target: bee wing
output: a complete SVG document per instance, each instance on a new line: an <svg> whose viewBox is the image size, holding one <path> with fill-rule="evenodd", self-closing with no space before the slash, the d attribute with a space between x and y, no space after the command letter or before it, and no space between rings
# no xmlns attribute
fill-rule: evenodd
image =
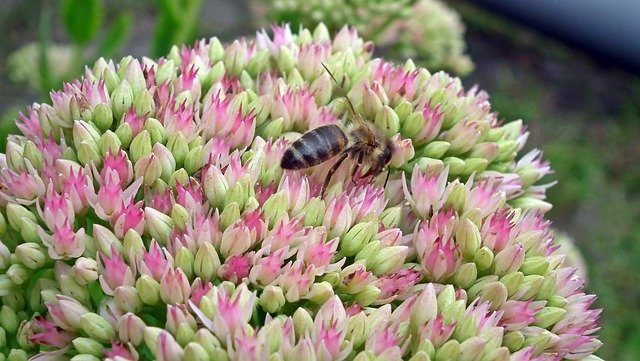
<svg viewBox="0 0 640 361"><path fill-rule="evenodd" d="M369 130L371 136L373 136L373 132L370 125L360 114L356 112L355 108L342 84L339 82L337 80L333 74L322 61L321 64L327 72L333 81L336 85L337 91L340 97L343 99L347 106L347 116L350 121L357 124L358 126L363 127Z"/></svg>

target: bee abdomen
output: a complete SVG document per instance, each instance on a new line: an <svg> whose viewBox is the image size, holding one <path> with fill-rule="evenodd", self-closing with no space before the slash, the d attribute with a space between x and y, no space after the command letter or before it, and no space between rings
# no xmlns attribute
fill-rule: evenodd
<svg viewBox="0 0 640 361"><path fill-rule="evenodd" d="M335 125L325 125L312 130L305 133L286 150L281 161L281 167L284 169L302 169L317 165L333 157L346 147L348 140L346 136L339 126Z"/></svg>

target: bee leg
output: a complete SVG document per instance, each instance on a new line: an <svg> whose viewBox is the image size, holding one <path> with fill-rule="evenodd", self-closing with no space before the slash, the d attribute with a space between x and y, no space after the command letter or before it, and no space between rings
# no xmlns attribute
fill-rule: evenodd
<svg viewBox="0 0 640 361"><path fill-rule="evenodd" d="M386 188L386 186L388 182L390 175L390 166L387 166L387 173L384 184L383 188Z"/></svg>
<svg viewBox="0 0 640 361"><path fill-rule="evenodd" d="M332 167L330 169L324 181L322 189L322 196L323 196L330 181L332 176L346 158L349 155L345 152L343 152L339 157Z"/></svg>
<svg viewBox="0 0 640 361"><path fill-rule="evenodd" d="M354 185L358 184L357 183L355 177L356 173L360 170L364 159L364 155L361 151L357 156L357 163L352 172L351 176L351 180Z"/></svg>

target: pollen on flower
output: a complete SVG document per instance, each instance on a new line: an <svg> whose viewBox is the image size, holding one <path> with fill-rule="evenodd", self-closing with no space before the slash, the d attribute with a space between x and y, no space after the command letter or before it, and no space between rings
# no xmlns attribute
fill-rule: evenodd
<svg viewBox="0 0 640 361"><path fill-rule="evenodd" d="M583 292L584 281L559 252L546 219L545 185L537 182L551 171L539 152L518 154L527 132L520 122L499 123L483 91L463 89L459 79L411 65L403 66L372 57L371 45L359 38L355 29L346 27L331 38L324 26L293 32L287 25L224 45L216 38L200 41L193 47L174 47L165 58L136 60L129 56L117 63L100 58L84 77L51 93L51 102L30 106L17 120L22 136L11 136L0 162L0 207L4 226L0 228L0 294L4 296L0 314L8 345L24 348L30 357L67 358L86 353L136 360L150 355L165 360L208 355L216 359L285 359L289 360L410 359L417 354L449 359L466 358L473 349L475 359L527 359L578 359L596 352L599 310L591 308L596 297ZM374 124L378 110L397 122L397 133L388 135L397 146L386 187L383 178L351 179L357 159L344 160L323 196L322 184L335 159L305 170L283 171L279 163L287 147L305 131L327 124L345 125L347 113L322 63L346 89L357 112Z"/></svg>

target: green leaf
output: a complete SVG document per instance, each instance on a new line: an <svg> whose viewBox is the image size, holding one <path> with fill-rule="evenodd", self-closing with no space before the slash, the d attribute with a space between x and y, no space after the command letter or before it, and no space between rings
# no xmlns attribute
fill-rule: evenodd
<svg viewBox="0 0 640 361"><path fill-rule="evenodd" d="M103 4L101 0L63 0L61 10L61 15L64 26L69 36L74 43L83 45L91 41L96 35L101 26L103 11Z"/></svg>
<svg viewBox="0 0 640 361"><path fill-rule="evenodd" d="M158 57L167 55L173 44L175 30L179 25L172 17L165 13L161 13L157 19L152 41L152 54L154 57Z"/></svg>
<svg viewBox="0 0 640 361"><path fill-rule="evenodd" d="M115 20L113 24L107 32L103 40L98 47L96 55L108 58L116 54L129 37L132 23L132 17L130 13L123 13Z"/></svg>

